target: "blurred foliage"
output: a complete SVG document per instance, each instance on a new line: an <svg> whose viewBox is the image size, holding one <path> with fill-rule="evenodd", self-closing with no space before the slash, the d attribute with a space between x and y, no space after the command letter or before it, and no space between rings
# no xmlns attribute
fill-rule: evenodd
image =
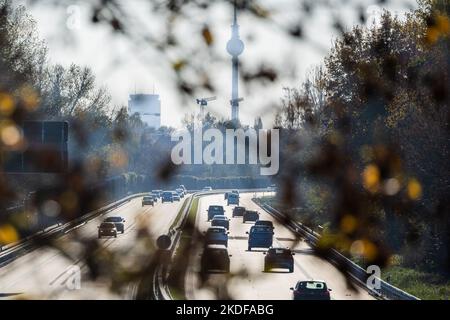
<svg viewBox="0 0 450 320"><path fill-rule="evenodd" d="M276 125L282 128L282 162L279 177L280 201L290 218L297 219L300 211L307 212L312 225L319 221L328 222L325 235L315 253L325 257L333 246L346 253L361 256L367 264L389 265L393 253L402 253L404 265L448 276L450 265L449 242L449 147L449 6L445 0L420 0L418 9L401 20L385 11L379 24L345 30L338 16L331 23L341 34L321 67L316 68L299 88L286 88ZM125 106L113 107L107 90L96 85L95 76L89 68L73 65L67 67L50 64L45 44L38 38L35 24L23 7L14 7L9 0L0 0L0 135L2 156L13 150L23 150L26 146L20 126L25 119L68 120L71 128L70 150L73 163L69 172L59 176L49 175L37 177L0 175L0 210L25 201L25 220L37 212L57 212L60 221L69 221L99 206L100 195L90 188L117 174L120 178L111 184L115 189L118 183L127 192L130 181L143 181L148 173L168 182L177 172L167 157L171 128L148 129L136 115L129 115ZM165 17L165 36L156 38L138 23L133 23L117 0L85 2L90 9L92 24L108 25L114 33L124 36L138 44L145 43L164 54L175 74L177 93L191 98L198 90L216 91L201 53L215 44L214 28L202 21L199 34L205 46L188 52L174 50L184 45L174 32L177 19L190 18L186 10L193 7L206 12L218 1L151 1L152 13ZM151 273L160 258L156 254L143 218L136 239L134 269L122 265L116 255L93 240L74 234L73 238L83 246L82 258L88 267L90 279L97 279L103 275L113 279L112 290L117 291ZM314 43L314 36L307 35L301 22L285 25L276 22L270 10L255 0L240 0L236 3L241 10L278 28L295 40L302 39ZM259 82L266 87L280 78L280 69L261 62L255 70L242 66L242 77L245 83ZM2 213L0 217L0 243L5 244L20 240L21 220ZM302 1L298 10L308 16L322 4L336 10L344 1ZM224 128L233 126L208 114L206 125ZM38 244L55 246L68 255L69 249L44 240ZM28 203L27 192L38 190L34 201ZM49 4L65 6L72 1L57 1ZM366 16L360 7L360 21L365 22ZM189 128L195 119L188 118L184 124ZM187 226L195 233L193 221ZM205 176L219 174L210 170ZM261 121L256 120L255 127L261 127ZM183 174L197 173L188 169ZM310 210L321 218L309 214ZM225 289L224 297L230 297ZM221 174L229 172L227 167Z"/></svg>
<svg viewBox="0 0 450 320"><path fill-rule="evenodd" d="M450 193L449 172L450 69L449 60L449 7L446 1L421 1L419 8L401 20L387 12L383 13L380 23L369 28L356 26L336 40L330 53L325 60L323 68L318 68L300 89L286 89L276 124L284 129L284 152L280 183L285 185L280 201L286 209L301 206L311 200L311 193L300 192L299 187L317 192L326 187L334 197L323 197L323 205L312 208L314 214L322 215L320 207L328 206L332 214L330 227L335 240L326 242L318 252L327 255L327 247L339 247L349 253L364 254L366 264L388 265L390 254L397 252L404 254L404 265L448 276L450 272L450 211L447 199ZM292 154L289 150L299 150Z"/></svg>

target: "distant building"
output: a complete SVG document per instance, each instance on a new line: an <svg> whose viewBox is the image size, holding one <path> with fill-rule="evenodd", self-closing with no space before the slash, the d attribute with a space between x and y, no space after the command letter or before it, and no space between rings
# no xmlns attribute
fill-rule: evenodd
<svg viewBox="0 0 450 320"><path fill-rule="evenodd" d="M159 95L153 94L131 94L128 103L128 110L130 115L137 113L140 115L142 121L150 127L157 129L159 129L161 125L161 104L160 100Z"/></svg>

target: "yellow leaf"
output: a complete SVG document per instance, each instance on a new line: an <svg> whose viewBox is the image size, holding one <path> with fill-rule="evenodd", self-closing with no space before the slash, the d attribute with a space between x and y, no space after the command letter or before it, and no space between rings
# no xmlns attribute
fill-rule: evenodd
<svg viewBox="0 0 450 320"><path fill-rule="evenodd" d="M418 180L413 178L414 179L410 179L407 186L407 191L408 197L412 200L417 200L421 198L422 194L422 187Z"/></svg>
<svg viewBox="0 0 450 320"><path fill-rule="evenodd" d="M9 95L5 93L0 93L0 114L5 116L9 116L13 113L15 108L14 101L11 95Z"/></svg>
<svg viewBox="0 0 450 320"><path fill-rule="evenodd" d="M380 181L380 172L377 166L372 164L367 166L364 170L363 175L363 184L364 188L373 193L377 192L379 187Z"/></svg>
<svg viewBox="0 0 450 320"><path fill-rule="evenodd" d="M16 230L11 224L0 225L0 244L3 245L10 244L18 241L19 240L19 236Z"/></svg>

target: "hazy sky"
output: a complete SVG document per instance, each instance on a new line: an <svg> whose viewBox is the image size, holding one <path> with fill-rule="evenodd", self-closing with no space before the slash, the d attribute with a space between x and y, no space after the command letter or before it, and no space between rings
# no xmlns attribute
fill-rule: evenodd
<svg viewBox="0 0 450 320"><path fill-rule="evenodd" d="M128 93L151 93L154 89L162 98L162 124L179 127L184 114L199 110L194 99L182 101L177 93L174 73L168 60L181 59L186 52L192 52L196 60L204 64L217 90L218 99L208 106L217 117L229 118L231 111L229 102L231 91L231 63L225 49L229 37L232 11L227 3L218 3L212 6L208 15L192 8L186 12L188 17L177 21L176 34L181 40L182 49L169 52L169 57L163 56L146 43L138 43L120 35L113 34L108 27L90 23L90 12L83 1L64 1L68 5L54 7L44 0L29 6L32 1L23 0L38 23L40 35L47 41L51 62L66 65L73 63L90 66L96 75L98 84L106 86L111 93L114 105L127 105ZM247 14L241 14L239 18L241 37L247 46L241 57L243 65L251 69L262 64L282 69L282 74L275 83L248 87L240 86L240 95L246 99L240 106L240 115L242 123L251 124L257 116L262 116L265 125L269 126L282 94L282 88L288 86L298 86L312 68L322 62L338 32L332 27L333 17L338 16L347 28L359 23L357 7L361 7L365 12L373 17L380 11L376 0L328 0L335 8L321 6L307 16L299 10L302 0L266 0L261 2L272 13L270 22L262 21ZM126 0L122 5L129 18L140 32L156 37L165 32L166 16L157 16L151 12L147 0ZM401 16L415 6L415 0L390 0L383 7ZM300 40L293 40L281 29L299 21L303 24L306 37ZM209 25L214 36L213 46L209 50L203 43L200 31L205 23ZM210 96L211 92L198 93Z"/></svg>

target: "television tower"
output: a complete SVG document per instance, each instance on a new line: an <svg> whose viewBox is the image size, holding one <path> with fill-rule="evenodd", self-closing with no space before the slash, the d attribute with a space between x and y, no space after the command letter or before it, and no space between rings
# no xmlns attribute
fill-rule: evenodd
<svg viewBox="0 0 450 320"><path fill-rule="evenodd" d="M237 12L236 1L234 4L234 18L232 27L232 35L230 39L227 44L227 49L228 53L232 56L232 92L230 101L232 110L231 115L231 120L235 122L239 121L239 102L243 100L239 98L238 91L239 69L238 71L239 61L239 55L241 55L244 50L244 45L243 41L239 38L239 26L237 23Z"/></svg>

